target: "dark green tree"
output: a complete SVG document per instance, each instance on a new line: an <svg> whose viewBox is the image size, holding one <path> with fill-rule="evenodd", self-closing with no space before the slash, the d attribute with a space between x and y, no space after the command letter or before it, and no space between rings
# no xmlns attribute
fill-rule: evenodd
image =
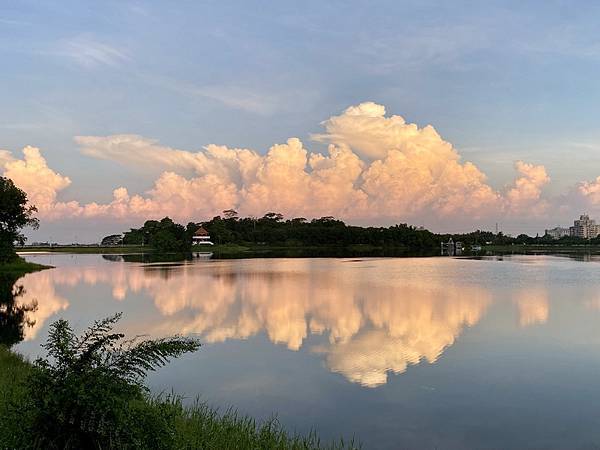
<svg viewBox="0 0 600 450"><path fill-rule="evenodd" d="M197 229L192 222L186 227L176 223L168 217L166 217L159 221L155 220L149 220L145 222L142 228L134 229L124 233L123 243L129 245L148 245L159 252L164 253L179 253L188 252L191 248L191 236Z"/></svg>
<svg viewBox="0 0 600 450"><path fill-rule="evenodd" d="M16 257L14 248L16 244L22 245L25 241L25 237L20 230L28 226L35 228L39 227L38 220L34 217L34 213L38 211L34 206L28 204L27 194L22 190L15 186L12 180L4 177L0 177L0 263L5 263L15 259Z"/></svg>

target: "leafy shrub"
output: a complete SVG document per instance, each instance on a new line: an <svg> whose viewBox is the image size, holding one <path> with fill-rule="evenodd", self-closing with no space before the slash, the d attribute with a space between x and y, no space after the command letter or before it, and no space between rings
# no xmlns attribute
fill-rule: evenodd
<svg viewBox="0 0 600 450"><path fill-rule="evenodd" d="M328 450L357 449L361 447L354 440L322 443L315 432L304 435L288 433L276 419L259 422L230 408L223 413L197 400L194 404L185 407L181 397L173 395L152 397L142 383L147 372L163 365L171 358L198 349L199 342L179 337L156 340L123 340L123 334L112 333L113 325L121 318L120 314L95 323L81 336L77 338L67 321L60 320L51 325L48 339L45 346L50 358L40 359L32 364L0 345L0 448L88 449L168 449Z"/></svg>
<svg viewBox="0 0 600 450"><path fill-rule="evenodd" d="M49 359L38 359L26 383L25 404L20 406L18 412L25 429L17 446L52 449L107 448L169 448L173 446L174 438L173 416L168 408L157 408L146 401L147 388L142 384L146 373L167 364L168 360L198 349L200 345L196 340L177 336L158 340L124 339L124 334L111 332L122 314L117 314L106 319L95 322L81 337L77 337L67 321L60 320L51 325L48 339L43 347L48 351Z"/></svg>

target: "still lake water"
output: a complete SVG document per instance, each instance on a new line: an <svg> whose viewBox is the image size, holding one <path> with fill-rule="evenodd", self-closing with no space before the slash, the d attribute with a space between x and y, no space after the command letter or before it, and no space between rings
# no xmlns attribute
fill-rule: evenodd
<svg viewBox="0 0 600 450"><path fill-rule="evenodd" d="M324 439L357 436L367 449L410 449L599 448L600 442L600 262L549 256L516 256L478 260L445 258L283 259L198 260L176 264L148 264L109 260L99 255L28 255L27 260L53 265L55 269L27 275L19 281L27 291L20 301L38 300L38 310L31 314L36 324L25 329L25 340L15 348L30 357L38 355L50 322L64 316L80 330L94 320L121 310L124 314L120 328L127 333L160 336L178 333L198 335L205 344L198 352L177 360L149 377L148 382L154 392L173 391L220 406L231 405L260 419L276 415L289 430L305 431L315 428Z"/></svg>

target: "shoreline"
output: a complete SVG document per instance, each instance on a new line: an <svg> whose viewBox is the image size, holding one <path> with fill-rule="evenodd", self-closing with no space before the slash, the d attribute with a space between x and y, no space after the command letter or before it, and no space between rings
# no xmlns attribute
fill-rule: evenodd
<svg viewBox="0 0 600 450"><path fill-rule="evenodd" d="M386 246L366 244L357 244L342 246L329 245L321 246L277 245L264 245L249 243L231 244L193 246L189 252L181 253L158 252L151 247L131 246L66 246L40 247L22 247L17 249L17 254L21 256L54 253L117 255L141 255L158 258L173 255L189 255L197 253L211 253L217 258L228 259L262 257L384 257L428 257L441 256L438 248L411 249L405 246ZM600 244L567 245L551 244L513 244L509 245L482 245L480 251L476 252L465 250L462 256L477 256L513 254L600 254ZM0 266L0 271L5 270L18 271L23 269L22 262L16 265L12 263L4 267ZM50 267L26 262L28 266L27 271L43 270Z"/></svg>
<svg viewBox="0 0 600 450"><path fill-rule="evenodd" d="M241 441L251 448L259 448L267 444L267 448L331 450L357 450L361 448L361 443L353 438L322 441L314 431L302 434L286 428L275 419L258 420L249 415L240 413L233 407L220 408L201 401L198 396L191 404L183 404L184 396L172 393L165 395L148 393L141 401L145 410L153 417L158 417L174 436L173 448L236 448ZM7 435L0 435L0 448L14 448L18 432L13 429L20 426L9 413L15 405L21 404L26 393L24 385L35 364L19 353L0 344L0 427Z"/></svg>
<svg viewBox="0 0 600 450"><path fill-rule="evenodd" d="M16 260L10 263L0 264L0 273L8 273L18 275L19 277L26 274L40 271L53 268L53 266L44 265L31 262L27 261L23 258L19 256Z"/></svg>

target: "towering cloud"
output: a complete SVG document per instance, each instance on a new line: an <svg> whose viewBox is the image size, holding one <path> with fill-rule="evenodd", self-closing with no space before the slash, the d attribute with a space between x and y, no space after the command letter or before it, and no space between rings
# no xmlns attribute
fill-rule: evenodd
<svg viewBox="0 0 600 450"><path fill-rule="evenodd" d="M538 214L543 212L547 206L546 202L541 201L541 197L542 189L550 180L543 166L537 166L520 161L515 162L515 168L520 176L515 181L514 186L507 193L506 197L508 210L515 213L528 213Z"/></svg>
<svg viewBox="0 0 600 450"><path fill-rule="evenodd" d="M548 205L542 197L542 189L550 180L544 168L520 161L515 164L518 177L504 192L497 191L487 184L485 174L470 162L463 162L451 144L443 140L432 126L419 127L398 116L387 116L384 106L367 101L323 122L324 133L315 135L313 139L330 144L324 154L309 151L299 139L291 138L282 144L274 145L263 154L253 150L211 145L194 152L162 146L156 141L136 135L80 136L75 138L84 154L140 169L152 168L162 171L151 190L142 195L129 193L125 187L115 188L113 201L105 204L61 202L59 192L71 184L69 178L50 169L39 150L32 147L24 148L24 159L16 159L6 152L0 152L0 163L4 168L4 174L29 193L32 202L38 206L42 219L58 219L64 217L105 217L135 219L168 215L179 220L198 219L216 214L224 209L235 208L243 214L260 215L274 210L288 216L310 217L332 215L348 220L376 223L418 220L421 216L481 218L515 214L532 216L545 213ZM581 195L596 199L597 182L580 186Z"/></svg>
<svg viewBox="0 0 600 450"><path fill-rule="evenodd" d="M15 184L27 192L30 202L38 208L41 217L49 219L59 218L80 213L81 207L75 202L64 203L57 201L57 193L71 184L70 179L57 173L49 168L39 149L28 146L23 149L23 159L8 159L4 166L4 176L13 180Z"/></svg>
<svg viewBox="0 0 600 450"><path fill-rule="evenodd" d="M589 203L595 206L600 206L600 176L594 180L590 182L584 182L579 185L577 189L578 193L582 195Z"/></svg>

